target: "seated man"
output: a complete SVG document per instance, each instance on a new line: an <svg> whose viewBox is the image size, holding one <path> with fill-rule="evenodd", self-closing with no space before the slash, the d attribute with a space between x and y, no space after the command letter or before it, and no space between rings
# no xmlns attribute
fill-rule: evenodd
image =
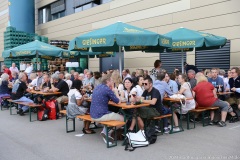
<svg viewBox="0 0 240 160"><path fill-rule="evenodd" d="M53 81L54 85L52 85L52 88L48 91L57 92L61 92L61 95L56 99L58 103L59 111L63 110L62 109L61 104L67 101L68 101L68 97L67 95L69 91L69 88L67 83L63 80L59 79L59 78L58 74L53 74L51 77ZM58 117L61 118L61 116Z"/></svg>
<svg viewBox="0 0 240 160"><path fill-rule="evenodd" d="M138 109L138 113L140 117L138 117L138 121L139 129L143 130L144 128L144 124L142 118L147 119L149 119L153 117L160 116L160 115L162 108L161 97L160 93L157 89L153 87L152 79L150 77L146 77L144 80L144 89L145 89L142 95L143 99L141 102L150 104L150 107L142 107Z"/></svg>
<svg viewBox="0 0 240 160"><path fill-rule="evenodd" d="M111 100L116 103L120 103L120 101L117 89L114 89L113 86L113 81L110 74L106 75L105 74L102 78L102 83L97 86L94 90L93 94L92 95L92 100L90 108L90 114L93 120L96 121L109 121L111 120L124 121L124 119L122 115L112 112L108 110L108 104L109 100ZM101 133L101 137L102 136L105 143L106 143L106 136L108 136L110 142L113 142L115 140L111 137L112 129L109 133L109 135L107 135L105 127L104 127ZM118 128L122 127L120 126L116 127Z"/></svg>
<svg viewBox="0 0 240 160"><path fill-rule="evenodd" d="M19 76L19 80L17 81L16 82L13 86L11 98L15 101L13 102L33 102L33 101L29 99L24 96L24 94L27 90L27 92L30 91L27 86L26 84L27 80L27 77L25 73L20 73ZM24 113L30 108L27 106L19 105L17 113L20 115L24 115Z"/></svg>
<svg viewBox="0 0 240 160"><path fill-rule="evenodd" d="M220 86L218 85L223 86L223 91L221 91L222 93L225 89L224 82L222 78L218 76L218 69L217 68L213 68L212 67L211 72L212 77L210 78L208 78L208 82L212 83L214 87L218 86Z"/></svg>
<svg viewBox="0 0 240 160"><path fill-rule="evenodd" d="M231 70L231 75L232 77L230 78L228 83L229 83L230 88L231 92L233 92L235 93L229 96L232 96L228 99L226 100L231 104L229 105L237 104L239 109L240 109L240 79L239 72L240 72L238 67L233 67Z"/></svg>
<svg viewBox="0 0 240 160"><path fill-rule="evenodd" d="M178 85L176 81L170 79L170 77L167 72L165 75L165 78L164 79L169 86L171 90L173 93L174 94L176 94L178 91Z"/></svg>

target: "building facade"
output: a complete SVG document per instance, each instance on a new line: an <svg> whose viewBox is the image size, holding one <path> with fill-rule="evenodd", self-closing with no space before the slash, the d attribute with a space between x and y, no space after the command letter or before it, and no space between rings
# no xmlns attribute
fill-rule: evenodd
<svg viewBox="0 0 240 160"><path fill-rule="evenodd" d="M235 66L240 66L240 18L240 0L210 0L206 1L194 0L57 0L35 0L35 29L36 33L43 36L47 36L51 40L70 40L77 36L119 21L153 31L162 34L169 32L180 27L185 27L191 29L214 34L225 37L231 41L230 46L230 67ZM124 66L132 71L138 68L151 69L155 60L159 58L159 53L128 52L124 54ZM7 10L8 3L4 0L1 0L0 7L0 52L3 48L3 36L2 34L7 24L8 15L4 14ZM99 70L99 59L95 58L89 60L89 68L94 71ZM195 64L195 51L191 52L187 52L186 59L188 63Z"/></svg>

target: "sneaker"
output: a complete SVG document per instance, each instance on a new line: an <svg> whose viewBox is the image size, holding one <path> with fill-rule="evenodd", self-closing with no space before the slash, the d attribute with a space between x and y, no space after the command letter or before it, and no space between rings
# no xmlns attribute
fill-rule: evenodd
<svg viewBox="0 0 240 160"><path fill-rule="evenodd" d="M232 116L229 121L229 123L234 123L238 121L238 118L236 116Z"/></svg>
<svg viewBox="0 0 240 160"><path fill-rule="evenodd" d="M23 112L24 111L20 108L17 112L17 114L21 115Z"/></svg>
<svg viewBox="0 0 240 160"><path fill-rule="evenodd" d="M220 127L225 127L226 125L226 123L222 121L219 121L218 123Z"/></svg>
<svg viewBox="0 0 240 160"><path fill-rule="evenodd" d="M199 118L195 118L195 122L197 123L201 121ZM190 122L194 122L194 119L192 118L190 118Z"/></svg>
<svg viewBox="0 0 240 160"><path fill-rule="evenodd" d="M166 128L165 130L164 128L164 133L167 134L169 134L170 130L171 129Z"/></svg>
<svg viewBox="0 0 240 160"><path fill-rule="evenodd" d="M156 128L155 126L155 132L157 133L161 133L161 131L159 127Z"/></svg>
<svg viewBox="0 0 240 160"><path fill-rule="evenodd" d="M174 130L172 131L176 132L180 131L180 128L178 127L176 127L172 129Z"/></svg>
<svg viewBox="0 0 240 160"><path fill-rule="evenodd" d="M168 129L171 130L172 128L172 126L170 125L168 125Z"/></svg>
<svg viewBox="0 0 240 160"><path fill-rule="evenodd" d="M107 143L106 137L107 137L105 133L103 132L100 133L100 134L103 138L104 142ZM114 143L112 142L114 142L114 140L109 134L108 137L109 142ZM109 143L109 144L110 144L111 143Z"/></svg>
<svg viewBox="0 0 240 160"><path fill-rule="evenodd" d="M209 125L213 125L214 123L214 121L212 119L209 123Z"/></svg>

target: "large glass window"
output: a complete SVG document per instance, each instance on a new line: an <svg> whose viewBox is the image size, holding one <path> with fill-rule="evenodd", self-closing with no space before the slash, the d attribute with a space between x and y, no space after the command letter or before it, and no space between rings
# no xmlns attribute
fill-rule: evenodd
<svg viewBox="0 0 240 160"><path fill-rule="evenodd" d="M101 0L101 4L107 3L113 1L111 0Z"/></svg>

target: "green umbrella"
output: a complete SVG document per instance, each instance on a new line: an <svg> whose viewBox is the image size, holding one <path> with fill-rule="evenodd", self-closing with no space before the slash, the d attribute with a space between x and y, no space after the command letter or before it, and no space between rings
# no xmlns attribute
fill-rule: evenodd
<svg viewBox="0 0 240 160"><path fill-rule="evenodd" d="M68 51L58 47L56 47L52 45L36 40L35 41L19 46L3 52L2 56L6 58L7 57L14 57L25 56L23 57L30 56L46 56L61 57L63 52L63 51L68 52Z"/></svg>
<svg viewBox="0 0 240 160"><path fill-rule="evenodd" d="M160 45L166 47L170 47L171 45L171 38L166 37L150 31L140 28L127 24L120 22L116 23L96 30L91 32L87 33L75 38L69 42L69 50L91 50L94 52L104 52L109 51L113 52L117 52L121 53L122 49L121 47L140 46L140 48L144 46L156 46ZM119 59L119 69L122 70L121 54L120 53Z"/></svg>
<svg viewBox="0 0 240 160"><path fill-rule="evenodd" d="M186 48L192 48L207 49L209 46L209 49L213 49L210 47L224 46L227 41L228 40L224 37L218 36L212 34L196 31L181 27L181 28L174 30L163 35L173 38L172 39L172 44L171 48L174 49L181 49L182 53L182 72L184 72L183 63L183 50Z"/></svg>

